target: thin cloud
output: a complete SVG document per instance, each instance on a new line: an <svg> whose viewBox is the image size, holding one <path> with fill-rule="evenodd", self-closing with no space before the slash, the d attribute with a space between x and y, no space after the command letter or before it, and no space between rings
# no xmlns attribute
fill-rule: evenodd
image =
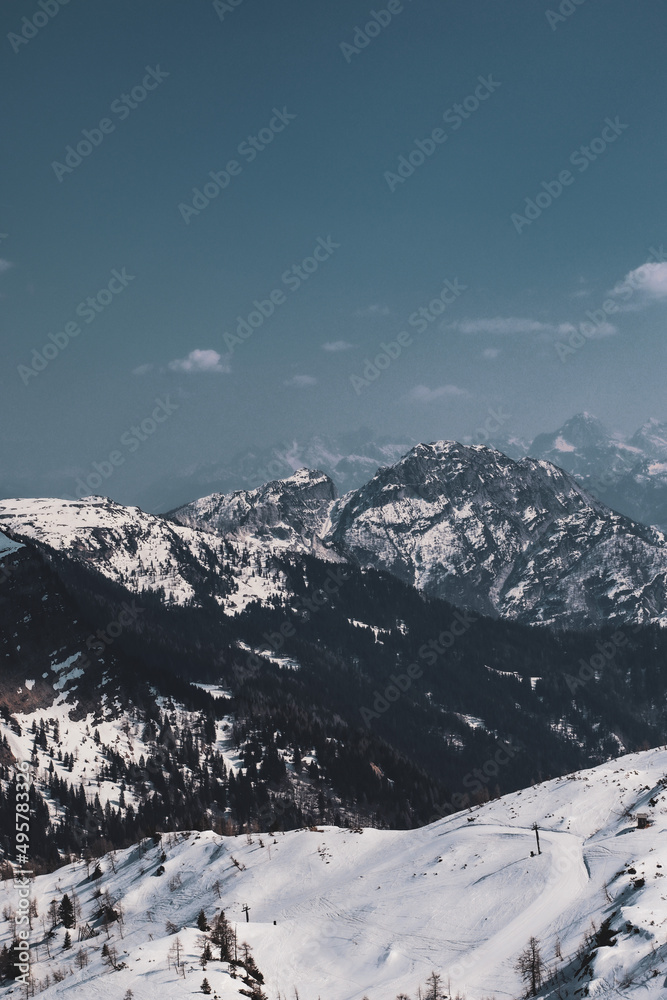
<svg viewBox="0 0 667 1000"><path fill-rule="evenodd" d="M464 320L449 324L448 328L466 334L490 334L503 335L536 333L550 331L555 332L557 328L552 324L548 324L525 317L497 317Z"/></svg>
<svg viewBox="0 0 667 1000"><path fill-rule="evenodd" d="M231 369L226 358L222 357L217 351L210 349L194 349L185 359L176 359L168 363L168 367L170 371L188 374L209 373L229 373Z"/></svg>
<svg viewBox="0 0 667 1000"><path fill-rule="evenodd" d="M5 272L14 266L12 262L2 258L0 258L0 274Z"/></svg>
<svg viewBox="0 0 667 1000"><path fill-rule="evenodd" d="M296 375L286 381L283 383L287 386L299 388L307 388L316 385L318 381L315 377L308 375Z"/></svg>
<svg viewBox="0 0 667 1000"><path fill-rule="evenodd" d="M482 350L482 357L486 360L494 360L501 354L501 350L499 348L492 347Z"/></svg>
<svg viewBox="0 0 667 1000"><path fill-rule="evenodd" d="M468 396L468 391L452 384L448 384L432 388L427 387L426 385L421 384L414 387L409 394L409 398L415 402L428 404L444 398L457 398Z"/></svg>
<svg viewBox="0 0 667 1000"><path fill-rule="evenodd" d="M568 336L579 328L571 322L553 323L548 323L525 317L493 317L470 320L464 320L448 325L447 329L452 330L465 334L485 334L505 336L518 335L537 335L538 339L549 340L554 337ZM595 333L586 335L591 339L606 337L614 334L618 331L614 325L605 321L595 325ZM588 321L584 320L583 325Z"/></svg>
<svg viewBox="0 0 667 1000"><path fill-rule="evenodd" d="M155 365L148 363L139 366L132 370L132 374L136 376L142 376L147 374L154 370Z"/></svg>
<svg viewBox="0 0 667 1000"><path fill-rule="evenodd" d="M354 345L351 343L344 340L338 340L336 341L329 341L324 343L322 346L323 351L334 353L346 351L354 349Z"/></svg>

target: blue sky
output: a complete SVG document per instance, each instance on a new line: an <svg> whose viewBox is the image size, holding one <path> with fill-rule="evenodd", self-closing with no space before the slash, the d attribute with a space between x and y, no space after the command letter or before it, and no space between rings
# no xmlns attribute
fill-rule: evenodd
<svg viewBox="0 0 667 1000"><path fill-rule="evenodd" d="M664 388L667 291L665 248L664 5L592 0L552 4L523 0L393 0L372 5L349 0L198 2L43 0L43 4L8 0L0 13L5 152L0 168L0 307L3 349L0 490L5 493L72 493L74 479L117 452L122 456L104 492L130 503L147 481L260 444L371 425L380 433L426 440L467 437L497 405L510 415L505 430L528 437L554 428L577 411L588 410L620 430L632 431L650 416L667 419Z"/></svg>

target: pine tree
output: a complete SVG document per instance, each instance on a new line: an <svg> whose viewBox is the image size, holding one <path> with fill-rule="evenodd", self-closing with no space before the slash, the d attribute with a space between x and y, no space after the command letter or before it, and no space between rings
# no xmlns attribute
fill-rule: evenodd
<svg viewBox="0 0 667 1000"><path fill-rule="evenodd" d="M71 948L72 944L70 932L66 931L65 937L64 939L63 950L67 950Z"/></svg>
<svg viewBox="0 0 667 1000"><path fill-rule="evenodd" d="M65 894L62 899L58 909L58 916L63 925L67 930L75 926L74 908L69 896Z"/></svg>
<svg viewBox="0 0 667 1000"><path fill-rule="evenodd" d="M201 987L201 992L207 995L211 993L212 991L211 987L206 978L204 978Z"/></svg>
<svg viewBox="0 0 667 1000"><path fill-rule="evenodd" d="M206 932L209 928L205 913L202 907L199 913L197 919L197 926L200 931Z"/></svg>
<svg viewBox="0 0 667 1000"><path fill-rule="evenodd" d="M233 932L229 923L225 916L224 911L221 911L215 919L211 932L211 940L213 944L220 948L220 961L229 961L232 959L231 948L233 937Z"/></svg>

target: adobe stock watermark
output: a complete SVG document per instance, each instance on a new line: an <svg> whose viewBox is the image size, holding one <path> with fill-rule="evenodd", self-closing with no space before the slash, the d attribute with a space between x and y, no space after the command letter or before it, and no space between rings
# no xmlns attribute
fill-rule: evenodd
<svg viewBox="0 0 667 1000"><path fill-rule="evenodd" d="M281 287L275 287L264 300L255 299L252 304L254 308L245 316L239 314L236 318L236 332L225 331L222 338L231 357L235 349L250 338L279 307L287 302L287 296ZM293 293L299 290L304 283L341 247L329 234L326 238L318 237L310 255L283 271L281 278L282 285Z"/></svg>
<svg viewBox="0 0 667 1000"><path fill-rule="evenodd" d="M392 193L419 169L449 137L449 133L441 127L437 127L424 139L415 139L413 148L407 155L400 154L395 171L385 171L383 176ZM479 82L472 93L466 96L461 103L454 104L443 113L442 118L451 128L451 132L457 131L501 85L501 83L493 79L492 74L486 77L478 76Z"/></svg>
<svg viewBox="0 0 667 1000"><path fill-rule="evenodd" d="M472 444L484 443L488 441L492 435L496 434L511 417L511 414L503 412L502 406L499 406L497 410L490 407L487 408L487 415L482 425L476 428L472 437Z"/></svg>
<svg viewBox="0 0 667 1000"><path fill-rule="evenodd" d="M117 468L125 464L126 458L125 452L134 453L140 448L142 443L148 440L157 430L180 406L170 401L168 395L164 401L159 397L155 399L156 405L149 416L127 430L120 436L119 446L111 451L106 459L92 463L92 471L87 476L78 478L75 484L76 496L66 496L67 500L76 500L95 493L115 472Z"/></svg>
<svg viewBox="0 0 667 1000"><path fill-rule="evenodd" d="M349 377L352 387L357 395L379 378L380 374L399 358L405 349L413 344L413 335L406 330L401 330L394 339L380 344L380 352L372 359L366 357L361 375L352 373ZM408 316L408 325L419 333L425 332L431 324L469 288L456 278L452 280L446 279L440 293L425 306L421 306Z"/></svg>
<svg viewBox="0 0 667 1000"><path fill-rule="evenodd" d="M369 729L371 721L379 718L411 688L414 680L420 679L423 675L423 669L416 661L406 667L405 672L390 675L389 683L382 691L375 689L372 709L366 706L359 709L364 725ZM438 660L478 619L465 611L456 611L448 629L443 630L437 637L422 645L418 651L418 658L431 666L436 664Z"/></svg>
<svg viewBox="0 0 667 1000"><path fill-rule="evenodd" d="M230 159L223 170L210 171L208 175L210 180L206 181L201 188L193 188L193 197L191 203L179 202L178 209L185 224L189 225L192 217L197 216L224 190L229 186L233 177L239 176L243 170L243 164L235 159ZM284 105L281 111L274 107L272 117L267 125L259 130L256 135L249 135L237 146L237 154L249 164L253 162L261 151L273 142L274 138L296 119L297 115L290 113Z"/></svg>
<svg viewBox="0 0 667 1000"><path fill-rule="evenodd" d="M38 0L38 9L30 17L24 16L21 21L21 29L20 34L13 32L8 33L7 38L14 52L18 53L23 45L25 45L38 34L40 30L44 27L60 12L60 8L68 4L71 0Z"/></svg>
<svg viewBox="0 0 667 1000"><path fill-rule="evenodd" d="M352 42L340 42L339 47L347 63L350 64L354 55L359 55L370 43L376 37L392 22L393 18L403 12L405 8L400 0L388 0L386 7L379 10L370 10L369 21L362 26L356 25Z"/></svg>
<svg viewBox="0 0 667 1000"><path fill-rule="evenodd" d="M560 23L566 22L586 0L562 0L557 11L549 9L544 12L552 31L555 31Z"/></svg>
<svg viewBox="0 0 667 1000"><path fill-rule="evenodd" d="M449 801L437 806L434 815L429 819L429 824L461 810L475 804L471 796L483 793L485 788L500 772L501 768L507 766L515 756L527 749L521 741L510 736L508 741L499 741L500 748L479 767L475 767L464 776L461 782L466 791L459 793L453 793Z"/></svg>
<svg viewBox="0 0 667 1000"><path fill-rule="evenodd" d="M18 947L15 959L15 967L18 973L15 977L15 982L21 982L28 989L30 982L31 957L30 952L30 879L35 875L29 867L30 839L30 764L26 761L21 761L15 774L16 801L15 806L15 849L17 864L14 870L14 881L18 888L18 900L16 916L16 936Z"/></svg>
<svg viewBox="0 0 667 1000"><path fill-rule="evenodd" d="M510 220L519 234L541 216L563 193L566 187L570 187L577 178L569 169L562 169L555 180L541 182L541 189L534 197L525 199L523 214L515 212L510 215ZM619 137L630 126L621 122L617 115L614 119L606 118L599 136L594 137L587 145L582 145L570 153L569 163L581 173L585 172Z"/></svg>
<svg viewBox="0 0 667 1000"><path fill-rule="evenodd" d="M80 135L84 137L77 142L76 147L69 145L65 148L64 163L53 160L51 166L60 184L66 175L72 173L95 149L101 145L105 138L116 130L116 124L110 117L104 117L98 121L97 127L83 129ZM133 87L129 93L123 93L111 103L110 110L120 122L126 120L135 109L147 99L149 93L155 90L171 74L160 70L159 64L154 68L146 66L146 73L141 82Z"/></svg>
<svg viewBox="0 0 667 1000"><path fill-rule="evenodd" d="M137 606L134 600L129 604L126 600L121 606L121 610L117 616L102 629L98 629L94 634L90 634L86 640L86 648L97 657L101 657L107 648L127 629L136 623L138 616L146 610ZM75 663L85 669L92 664L86 654L82 654L80 658Z"/></svg>
<svg viewBox="0 0 667 1000"><path fill-rule="evenodd" d="M599 309L586 311L586 320L579 323L578 329L573 327L566 341L562 340L553 342L560 361L564 363L590 340L599 336L608 324L608 317L619 311L620 307L615 297L607 297ZM614 289L615 296L626 303L645 283L650 273L643 267L639 267L628 275L621 284ZM648 259L644 264L663 263L667 256L662 245L658 248L651 247Z"/></svg>
<svg viewBox="0 0 667 1000"><path fill-rule="evenodd" d="M225 15L232 12L244 2L244 0L213 0L213 7L218 16L220 21L224 21Z"/></svg>
<svg viewBox="0 0 667 1000"><path fill-rule="evenodd" d="M587 660L580 658L579 663L579 669L576 676L564 673L564 677L569 690L573 693L597 676L597 672L601 670L605 665L613 660L619 650L627 645L628 637L622 630L618 630L610 636L609 640L605 642L598 640L595 644L597 651ZM631 633L636 634L641 630L642 625L636 625Z"/></svg>
<svg viewBox="0 0 667 1000"><path fill-rule="evenodd" d="M70 341L81 334L82 328L76 321L68 321L59 332L46 334L50 343L46 343L40 350L33 348L31 365L17 365L18 374L26 387L32 377L36 377L42 371L69 346ZM106 286L98 291L94 296L90 296L78 304L74 311L76 316L84 320L85 324L90 324L111 304L115 297L122 293L135 276L128 274L124 266L120 271L114 268L111 272L111 277Z"/></svg>

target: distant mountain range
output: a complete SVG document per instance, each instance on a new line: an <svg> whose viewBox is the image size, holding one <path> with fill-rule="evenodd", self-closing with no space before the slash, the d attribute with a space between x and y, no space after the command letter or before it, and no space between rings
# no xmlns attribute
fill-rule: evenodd
<svg viewBox="0 0 667 1000"><path fill-rule="evenodd" d="M608 431L597 419L585 413L573 417L554 433L539 435L531 444L528 453L535 458L546 459L566 470L591 492L615 510L643 523L667 527L667 426L652 418L628 439Z"/></svg>
<svg viewBox="0 0 667 1000"><path fill-rule="evenodd" d="M293 439L268 446L240 451L229 460L199 464L151 483L139 495L137 501L144 509L162 512L213 492L222 493L254 489L274 480L286 478L302 468L323 470L335 483L340 494L366 483L381 466L392 464L418 442L408 437L397 439L377 435L366 427L354 432L328 435L315 435L303 441Z"/></svg>
<svg viewBox="0 0 667 1000"><path fill-rule="evenodd" d="M396 463L384 466L362 486L340 497L332 479L320 470L301 470L284 480L275 480L252 490L210 495L160 517L98 497L79 502L52 500L8 500L0 503L0 525L19 541L32 540L60 551L134 593L153 592L167 604L203 606L214 604L228 614L237 614L252 601L272 602L286 592L286 580L274 560L291 552L386 571L424 593L481 614L561 628L589 628L609 622L667 624L667 543L663 532L615 512L582 487L571 474L543 459L512 460L493 448L440 442L417 445ZM581 470L592 437L599 450L607 445L590 418L581 418L564 432L541 442L544 451L566 457Z"/></svg>
<svg viewBox="0 0 667 1000"><path fill-rule="evenodd" d="M516 461L526 457L549 461L570 473L578 483L608 506L633 520L667 529L667 426L652 418L629 437L607 430L600 421L586 413L575 415L554 432L541 434L530 442L508 432L486 437L463 437L461 444L488 444ZM148 512L161 513L214 493L228 494L240 491L251 491L273 481L288 478L302 468L320 470L333 480L340 496L364 486L380 468L393 465L419 442L409 437L393 438L377 435L367 427L354 432L313 436L302 441L294 439L239 452L227 460L194 464L182 470L173 470L156 480L150 480L139 487L132 500ZM28 487L25 479L3 475L2 495L9 497L34 495L35 486ZM39 495L66 496L71 487L71 473L64 493L56 487L53 475L39 488Z"/></svg>
<svg viewBox="0 0 667 1000"><path fill-rule="evenodd" d="M588 491L613 509L637 521L667 529L667 426L652 418L629 438L608 430L593 416L583 413L573 417L552 433L539 434L531 443L508 433L482 440L466 439L462 443L487 444L516 460L527 457L546 460L570 473ZM340 495L365 485L381 467L394 464L419 442L407 437L401 440L377 437L367 428L355 433L314 437L302 442L295 440L260 449L240 452L229 461L195 466L184 473L152 484L138 500L145 509L163 511L213 492L224 493L254 489L272 480L287 478L301 468L321 470L334 481Z"/></svg>

